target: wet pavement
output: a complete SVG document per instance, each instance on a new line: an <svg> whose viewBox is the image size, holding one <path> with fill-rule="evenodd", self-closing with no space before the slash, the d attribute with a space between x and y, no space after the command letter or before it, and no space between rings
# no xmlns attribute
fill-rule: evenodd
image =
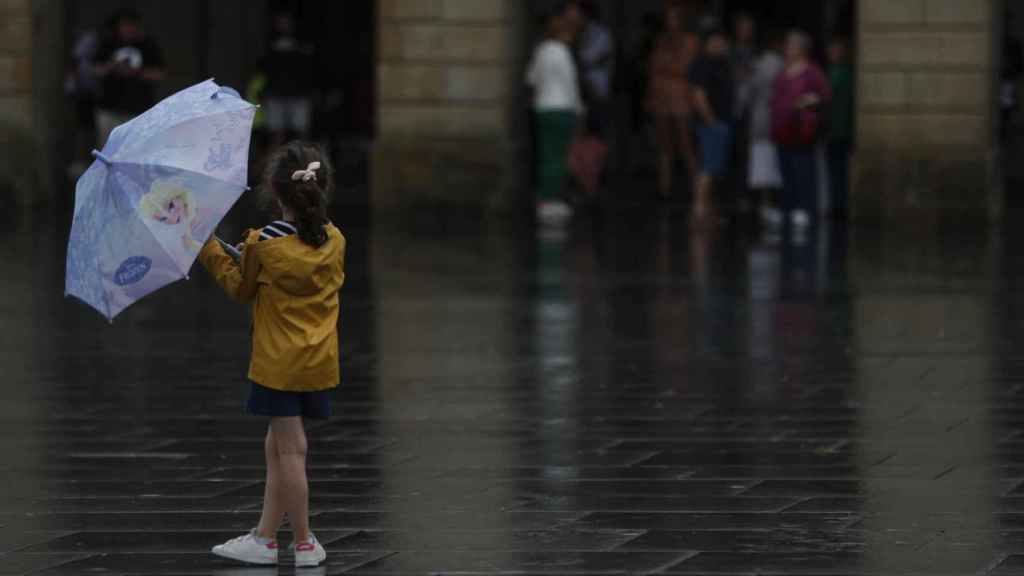
<svg viewBox="0 0 1024 576"><path fill-rule="evenodd" d="M326 566L305 574L1024 574L1024 358L1017 345L1023 335L1016 315L1024 287L1015 234L828 232L795 244L739 234L692 238L678 218L634 212L576 225L564 236L491 225L445 223L349 227L348 283L343 294L343 386L335 395L336 418L310 427L313 527L331 554ZM37 216L2 226L0 251L7 268L1 304L0 361L4 374L0 407L0 574L84 575L158 574L256 576L293 571L232 566L207 554L208 548L255 525L262 495L262 422L243 414L248 343L246 311L228 302L202 271L128 310L111 326L84 305L62 298L65 219Z"/></svg>

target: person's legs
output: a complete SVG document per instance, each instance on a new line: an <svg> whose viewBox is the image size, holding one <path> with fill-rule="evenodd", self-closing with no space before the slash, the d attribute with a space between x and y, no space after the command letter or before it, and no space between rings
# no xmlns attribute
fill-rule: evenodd
<svg viewBox="0 0 1024 576"><path fill-rule="evenodd" d="M120 115L114 112L106 110L98 109L96 112L96 147L101 149L105 146L108 139L113 130L120 124Z"/></svg>
<svg viewBox="0 0 1024 576"><path fill-rule="evenodd" d="M819 204L818 171L817 156L814 149L796 151L795 158L795 168L798 190L797 195L798 209L806 212L810 224L819 219Z"/></svg>
<svg viewBox="0 0 1024 576"><path fill-rule="evenodd" d="M793 154L790 150L780 147L778 151L781 171L782 171L783 187L779 205L782 211L783 218L790 218L797 205L797 194L798 188L794 166Z"/></svg>
<svg viewBox="0 0 1024 576"><path fill-rule="evenodd" d="M695 142L692 128L689 117L683 116L674 119L679 140L679 146L686 164L687 170L687 181L691 183L699 171L699 164L697 154L697 146Z"/></svg>
<svg viewBox="0 0 1024 576"><path fill-rule="evenodd" d="M291 130L301 139L309 138L311 126L312 106L311 101L307 98L295 98L289 101L290 125Z"/></svg>
<svg viewBox="0 0 1024 576"><path fill-rule="evenodd" d="M257 535L263 538L275 540L279 529L284 520L285 511L283 502L280 497L279 485L281 481L280 461L274 434L269 426L265 441L265 453L267 472L263 506L262 514L257 530Z"/></svg>
<svg viewBox="0 0 1024 576"><path fill-rule="evenodd" d="M568 152L572 139L575 122L574 112L542 112L538 113L539 127L539 145L541 166L538 196L541 202L547 202L556 201L560 199L567 172Z"/></svg>
<svg viewBox="0 0 1024 576"><path fill-rule="evenodd" d="M301 417L273 418L271 424L271 432L276 449L279 477L276 483L277 499L287 516L296 542L305 542L311 535L309 524L308 482L306 472L307 441Z"/></svg>
<svg viewBox="0 0 1024 576"><path fill-rule="evenodd" d="M663 199L671 196L673 184L673 173L676 154L675 137L675 127L672 117L665 115L659 115L654 118L658 160L658 190Z"/></svg>
<svg viewBox="0 0 1024 576"><path fill-rule="evenodd" d="M846 219L848 212L849 177L850 146L848 140L831 141L828 146L828 169L832 202L832 211L833 217L839 220Z"/></svg>
<svg viewBox="0 0 1024 576"><path fill-rule="evenodd" d="M270 145L271 149L275 149L284 143L286 139L286 133L288 128L286 104L284 100L279 98L267 98L263 106L266 122L266 127L270 135Z"/></svg>

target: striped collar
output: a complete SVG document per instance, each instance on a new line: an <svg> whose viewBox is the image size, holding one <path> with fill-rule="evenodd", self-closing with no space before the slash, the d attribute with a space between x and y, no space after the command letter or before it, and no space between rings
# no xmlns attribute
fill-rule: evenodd
<svg viewBox="0 0 1024 576"><path fill-rule="evenodd" d="M267 225L262 229L259 240L263 241L295 235L297 234L297 229L294 224L283 220L277 220L272 223Z"/></svg>

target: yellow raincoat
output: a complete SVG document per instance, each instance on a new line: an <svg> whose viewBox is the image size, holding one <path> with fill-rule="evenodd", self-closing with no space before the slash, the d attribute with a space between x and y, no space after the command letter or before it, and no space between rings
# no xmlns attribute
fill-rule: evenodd
<svg viewBox="0 0 1024 576"><path fill-rule="evenodd" d="M207 242L198 258L231 298L243 303L253 302L253 339L249 378L262 386L280 391L297 392L325 390L336 387L340 383L338 337L339 291L344 282L344 259L346 240L336 227L327 224L328 240L319 250L306 245L295 235L260 241L260 230L248 232L240 264L236 263L213 238Z"/></svg>

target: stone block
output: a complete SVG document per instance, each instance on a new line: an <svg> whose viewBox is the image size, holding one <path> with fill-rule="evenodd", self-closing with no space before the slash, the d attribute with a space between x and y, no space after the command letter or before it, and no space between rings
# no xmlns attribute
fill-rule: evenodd
<svg viewBox="0 0 1024 576"><path fill-rule="evenodd" d="M902 72L866 72L862 75L861 94L861 102L866 108L877 107L891 107L902 106L906 104L908 91L906 74Z"/></svg>
<svg viewBox="0 0 1024 576"><path fill-rule="evenodd" d="M31 97L28 95L19 95L15 96L6 96L0 97L0 125L12 127L20 129L30 129L32 125L32 114L33 110Z"/></svg>
<svg viewBox="0 0 1024 576"><path fill-rule="evenodd" d="M989 84L982 73L932 72L919 72L910 74L910 99L914 107L919 105L930 108L938 108L949 111L971 112L981 115L987 108L990 97Z"/></svg>
<svg viewBox="0 0 1024 576"><path fill-rule="evenodd" d="M434 20L440 18L443 13L443 0L380 0L379 7L381 19L386 21L403 20Z"/></svg>
<svg viewBox="0 0 1024 576"><path fill-rule="evenodd" d="M398 59L410 61L459 62L495 62L504 60L506 29L502 27L492 26L466 27L453 25L415 24L417 25L400 25L387 33L396 35L383 41L382 47L386 50L385 55L386 59Z"/></svg>
<svg viewBox="0 0 1024 576"><path fill-rule="evenodd" d="M907 33L887 33L867 33L863 35L860 48L863 65L867 68L874 67L886 67L893 66L900 67L931 66L940 62L942 46L942 38L935 34Z"/></svg>
<svg viewBox="0 0 1024 576"><path fill-rule="evenodd" d="M392 137L458 137L462 138L471 137L503 136L507 133L504 108L500 106L454 106L386 104L379 109L379 130L382 135Z"/></svg>
<svg viewBox="0 0 1024 576"><path fill-rule="evenodd" d="M507 91L507 80L503 69L498 67L464 66L452 66L447 71L444 84L444 97L450 101L496 101L504 98Z"/></svg>
<svg viewBox="0 0 1024 576"><path fill-rule="evenodd" d="M925 8L924 0L861 0L861 12L864 24L898 25L917 24L924 22Z"/></svg>
<svg viewBox="0 0 1024 576"><path fill-rule="evenodd" d="M917 131L922 142L927 147L932 147L940 150L947 149L958 149L974 147L984 147L988 141L989 134L987 117L981 113L976 115L926 115L917 120Z"/></svg>
<svg viewBox="0 0 1024 576"><path fill-rule="evenodd" d="M381 24L378 28L378 58L380 62L388 62L401 60L402 54L401 34L398 26L390 24Z"/></svg>
<svg viewBox="0 0 1024 576"><path fill-rule="evenodd" d="M979 69L991 69L992 51L991 39L987 34L979 33L948 33L941 35L939 61L944 65L952 66L975 67Z"/></svg>
<svg viewBox="0 0 1024 576"><path fill-rule="evenodd" d="M0 20L0 54L11 55L15 55L30 54L32 45L32 21L30 17L15 17L4 20Z"/></svg>
<svg viewBox="0 0 1024 576"><path fill-rule="evenodd" d="M496 22L504 20L506 16L506 0L444 0L443 18L449 21L472 22Z"/></svg>
<svg viewBox="0 0 1024 576"><path fill-rule="evenodd" d="M383 64L378 67L378 87L379 97L382 101L421 100L437 100L441 99L445 89L445 70L442 66L429 65Z"/></svg>
<svg viewBox="0 0 1024 576"><path fill-rule="evenodd" d="M498 102L504 98L506 91L504 72L500 67L447 65L439 64L381 64L378 69L378 91L382 101L429 101L455 103L460 102Z"/></svg>
<svg viewBox="0 0 1024 576"><path fill-rule="evenodd" d="M926 0L925 21L930 25L987 25L991 19L992 9L992 0Z"/></svg>
<svg viewBox="0 0 1024 576"><path fill-rule="evenodd" d="M436 208L483 214L508 210L513 203L515 188L509 185L509 159L513 149L503 137L490 137L471 139L455 139L408 137L396 138L384 137L377 140L374 146L372 168L372 204L375 212L384 213Z"/></svg>
<svg viewBox="0 0 1024 576"><path fill-rule="evenodd" d="M859 115L857 130L859 147L869 149L902 148L910 145L913 140L917 128L916 117L903 113L863 113Z"/></svg>
<svg viewBox="0 0 1024 576"><path fill-rule="evenodd" d="M30 95L32 89L31 60L28 56L6 56L0 55L0 96L19 96Z"/></svg>
<svg viewBox="0 0 1024 576"><path fill-rule="evenodd" d="M31 0L0 0L0 22L7 21L14 18L27 17L31 14Z"/></svg>
<svg viewBox="0 0 1024 576"><path fill-rule="evenodd" d="M0 56L0 96L12 96L18 93L16 77L16 66L17 58L6 56Z"/></svg>
<svg viewBox="0 0 1024 576"><path fill-rule="evenodd" d="M855 220L862 223L896 223L904 227L907 222L921 223L928 222L943 223L945 227L987 223L998 216L998 186L994 186L994 175L988 149L979 146L961 147L918 146L913 148L894 149L861 147L855 155L851 204Z"/></svg>

